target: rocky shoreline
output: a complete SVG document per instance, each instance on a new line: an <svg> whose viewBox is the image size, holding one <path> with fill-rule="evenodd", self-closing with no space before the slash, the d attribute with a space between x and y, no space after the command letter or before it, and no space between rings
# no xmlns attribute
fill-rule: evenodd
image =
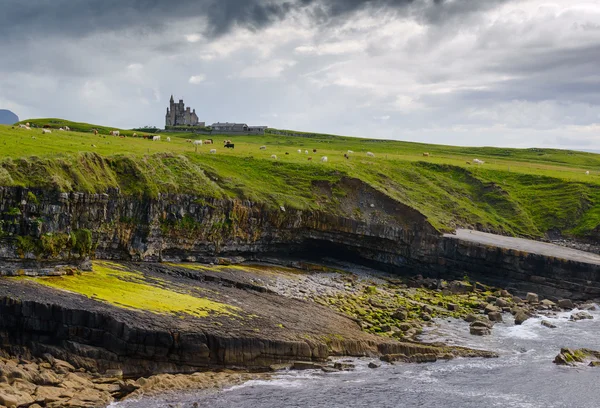
<svg viewBox="0 0 600 408"><path fill-rule="evenodd" d="M420 277L406 278L353 264L331 261L325 264L278 260L287 266L259 263L231 265L147 263L92 263L92 271L52 277L4 278L0 281L0 338L5 351L0 370L0 399L7 407L51 406L94 407L124 398L182 389L199 389L264 377L270 371L284 369L321 369L327 372L350 369L327 362L334 356L370 357L388 363L419 363L463 357L493 358L497 355L488 351L419 342L419 336L424 327L434 325L436 319L456 318L471 321L471 334L489 334L494 322L502 319L503 313L513 313L517 324L534 315L555 313L575 307L590 308L594 306L565 299L554 302L530 293L522 299L505 290L466 280L449 281ZM88 285L106 267L111 267L116 281L101 281L113 291L144 285L145 290L167 290L172 293L230 305L236 308L235 314L211 312L200 318L185 311L153 313L133 303L126 307L99 292L89 297L84 295L86 287L73 286L80 281ZM586 318L584 311L573 318Z"/></svg>

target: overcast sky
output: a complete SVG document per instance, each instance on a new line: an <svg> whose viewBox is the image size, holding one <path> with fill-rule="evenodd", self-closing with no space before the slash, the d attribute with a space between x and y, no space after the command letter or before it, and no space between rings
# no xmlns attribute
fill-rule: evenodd
<svg viewBox="0 0 600 408"><path fill-rule="evenodd" d="M209 124L218 121L243 122L254 125L359 136L451 144L525 147L542 146L600 150L600 0L213 0L0 0L0 108L13 110L20 118L55 117L128 128L145 125L163 126L170 94L196 109L199 118Z"/></svg>

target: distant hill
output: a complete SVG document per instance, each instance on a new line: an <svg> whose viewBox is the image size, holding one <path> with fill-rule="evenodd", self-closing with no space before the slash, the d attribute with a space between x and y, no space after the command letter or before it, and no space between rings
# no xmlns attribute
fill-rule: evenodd
<svg viewBox="0 0 600 408"><path fill-rule="evenodd" d="M8 110L0 109L0 124L4 124L11 125L19 121L19 119L17 115L12 112Z"/></svg>

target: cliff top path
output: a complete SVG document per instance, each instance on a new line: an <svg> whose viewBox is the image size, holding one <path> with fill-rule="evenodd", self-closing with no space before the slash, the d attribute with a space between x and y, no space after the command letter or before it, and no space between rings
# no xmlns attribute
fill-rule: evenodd
<svg viewBox="0 0 600 408"><path fill-rule="evenodd" d="M444 234L445 237L487 245L527 252L540 255L558 258L591 264L600 265L600 255L595 254L571 248L564 247L554 244L531 240L520 238L511 237L465 229L457 229L455 234Z"/></svg>

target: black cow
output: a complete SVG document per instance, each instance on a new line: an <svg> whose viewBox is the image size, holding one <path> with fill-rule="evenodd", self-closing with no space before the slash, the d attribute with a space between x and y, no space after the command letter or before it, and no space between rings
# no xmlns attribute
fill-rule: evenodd
<svg viewBox="0 0 600 408"><path fill-rule="evenodd" d="M234 144L232 143L227 143L223 146L226 148L230 148L232 149L234 148Z"/></svg>

